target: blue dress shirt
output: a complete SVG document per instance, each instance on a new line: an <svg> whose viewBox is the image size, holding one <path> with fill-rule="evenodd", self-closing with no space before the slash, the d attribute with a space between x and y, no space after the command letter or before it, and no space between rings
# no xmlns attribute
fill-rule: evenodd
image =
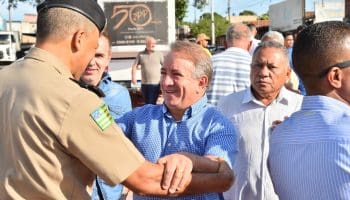
<svg viewBox="0 0 350 200"><path fill-rule="evenodd" d="M111 114L114 120L117 120L125 113L132 110L131 98L127 89L121 85L112 81L111 77L108 73L104 73L104 74L98 86L105 94L104 101L108 107ZM115 200L119 199L122 193L123 187L122 185L110 186L103 181L99 177L96 179L100 187L104 200ZM99 199L97 191L96 184L94 183L93 191L91 199L95 200ZM96 147L99 148L104 148L102 147Z"/></svg>
<svg viewBox="0 0 350 200"><path fill-rule="evenodd" d="M218 156L224 158L231 167L232 167L237 149L237 141L235 131L232 123L211 105L207 103L207 97L205 96L187 109L181 121L175 121L165 105L147 105L137 108L126 114L118 120L118 124L127 136L144 156L148 160L154 163L160 158L166 155L182 151L202 156L209 155ZM201 199L211 200L220 199L223 195L218 193L208 193L200 195L188 196L168 199ZM166 199L168 198L144 197L134 194L134 199Z"/></svg>
<svg viewBox="0 0 350 200"><path fill-rule="evenodd" d="M284 122L276 127L271 136L270 145L269 163L270 173L276 192L282 200L333 200L350 199L350 107L341 101L325 96L306 96L303 101L301 110L295 113Z"/></svg>

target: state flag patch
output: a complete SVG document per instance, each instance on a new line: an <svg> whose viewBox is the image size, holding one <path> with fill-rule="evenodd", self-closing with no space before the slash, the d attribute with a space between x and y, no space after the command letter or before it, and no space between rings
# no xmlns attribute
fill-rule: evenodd
<svg viewBox="0 0 350 200"><path fill-rule="evenodd" d="M102 105L90 114L90 115L92 118L101 129L101 130L105 130L107 127L113 123L113 119L110 113L106 104L104 104Z"/></svg>

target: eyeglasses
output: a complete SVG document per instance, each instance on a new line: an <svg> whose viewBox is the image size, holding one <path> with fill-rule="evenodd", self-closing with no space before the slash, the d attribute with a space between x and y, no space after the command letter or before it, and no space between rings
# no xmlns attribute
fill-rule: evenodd
<svg viewBox="0 0 350 200"><path fill-rule="evenodd" d="M326 75L327 75L327 74L333 67L337 67L341 69L343 69L349 67L350 67L350 60L345 61L340 63L337 63L333 65L328 67L320 72L319 77L321 78Z"/></svg>

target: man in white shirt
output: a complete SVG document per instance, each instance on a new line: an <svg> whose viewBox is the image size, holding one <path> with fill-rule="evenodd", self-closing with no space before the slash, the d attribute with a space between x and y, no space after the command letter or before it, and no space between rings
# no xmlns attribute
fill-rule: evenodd
<svg viewBox="0 0 350 200"><path fill-rule="evenodd" d="M281 121L299 109L302 101L302 96L284 88L284 83L288 80L291 70L289 66L288 52L284 46L274 41L262 42L256 50L252 60L250 80L251 80L251 87L239 92L231 94L219 100L218 108L233 122L237 130L239 141L239 151L235 162L233 168L237 175L235 184L224 195L225 199L230 200L260 199L273 200L278 198L275 194L270 176L267 167L267 159L269 148L269 138L274 122Z"/></svg>

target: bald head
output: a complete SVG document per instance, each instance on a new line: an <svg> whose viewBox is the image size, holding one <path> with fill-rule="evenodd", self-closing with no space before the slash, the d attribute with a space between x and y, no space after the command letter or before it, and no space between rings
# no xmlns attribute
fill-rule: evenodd
<svg viewBox="0 0 350 200"><path fill-rule="evenodd" d="M321 80L325 78L319 75L328 67L340 62L350 59L347 55L350 49L350 26L340 21L329 21L312 25L304 29L298 36L294 44L292 58L295 70L302 80L306 88L308 93L325 93L328 91L320 91L325 89L325 87L320 87Z"/></svg>
<svg viewBox="0 0 350 200"><path fill-rule="evenodd" d="M284 38L282 34L283 33L281 33L277 31L269 31L265 33L261 39L261 42L272 41L278 42L279 43L283 45L284 43Z"/></svg>
<svg viewBox="0 0 350 200"><path fill-rule="evenodd" d="M248 50L250 46L252 35L252 34L248 26L244 24L240 23L233 23L228 27L226 35L226 39L228 47L236 47Z"/></svg>

